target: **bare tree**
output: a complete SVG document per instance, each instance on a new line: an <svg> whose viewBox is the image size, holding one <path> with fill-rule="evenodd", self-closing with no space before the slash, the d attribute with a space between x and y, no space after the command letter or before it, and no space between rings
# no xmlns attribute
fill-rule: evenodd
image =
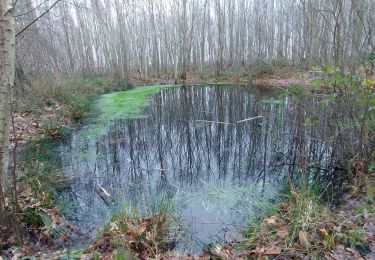
<svg viewBox="0 0 375 260"><path fill-rule="evenodd" d="M117 74L123 78L135 72L142 78L152 75L173 74L175 78L184 78L188 71L198 69L202 71L204 67L213 68L218 72L229 67L235 69L242 68L259 60L268 61L282 58L307 67L314 64L325 63L341 65L358 64L363 55L374 51L375 41L375 20L372 15L375 10L375 3L371 0L354 1L350 0L303 0L293 1L257 0L253 1L239 0L228 1L220 0L162 0L158 1L142 0L137 1L123 0L73 0L58 5L35 24L27 29L17 41L20 63L30 75L50 73L71 74L87 74L100 73ZM17 26L19 31L31 16L37 17L48 9L51 5L42 0L20 2L20 9L24 15L17 16Z"/></svg>
<svg viewBox="0 0 375 260"><path fill-rule="evenodd" d="M1 212L0 219L4 219L5 211L5 182L7 184L9 163L9 135L11 124L11 106L15 77L15 33L14 10L14 5L12 1L8 0L1 0L1 19L0 23L1 45L1 69L0 92L0 208Z"/></svg>

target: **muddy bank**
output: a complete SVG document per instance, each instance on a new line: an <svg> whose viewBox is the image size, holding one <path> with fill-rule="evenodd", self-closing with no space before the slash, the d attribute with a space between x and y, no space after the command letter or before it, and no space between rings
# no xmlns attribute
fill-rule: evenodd
<svg viewBox="0 0 375 260"><path fill-rule="evenodd" d="M315 77L311 75L309 71L301 71L297 72L287 71L278 71L273 73L254 76L252 81L252 85L258 86L263 88L284 89L294 85L309 86L315 78ZM187 73L186 78L177 81L180 84L192 85L197 84L213 84L217 83L240 84L249 84L249 77L245 74L247 73L233 72L217 76L211 74L193 73ZM135 75L134 75L129 78L137 85L152 84L171 84L176 82L176 80L170 75L151 77L145 79L141 79Z"/></svg>

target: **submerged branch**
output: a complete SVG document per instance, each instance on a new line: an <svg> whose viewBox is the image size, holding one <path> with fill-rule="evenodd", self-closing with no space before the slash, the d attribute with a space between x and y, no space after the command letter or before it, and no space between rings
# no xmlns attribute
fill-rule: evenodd
<svg viewBox="0 0 375 260"><path fill-rule="evenodd" d="M210 123L221 124L230 125L233 123L222 122L214 121L200 120L194 120L194 122Z"/></svg>
<svg viewBox="0 0 375 260"><path fill-rule="evenodd" d="M250 121L257 119L263 118L263 116L257 116L255 117L254 117L238 121L233 123L227 122L214 121L204 120L194 120L194 122L210 123L221 124L228 125L237 124Z"/></svg>
<svg viewBox="0 0 375 260"><path fill-rule="evenodd" d="M255 117L247 119L241 120L236 122L237 124L240 123L251 121L256 119L263 118L263 116L258 116L256 117Z"/></svg>

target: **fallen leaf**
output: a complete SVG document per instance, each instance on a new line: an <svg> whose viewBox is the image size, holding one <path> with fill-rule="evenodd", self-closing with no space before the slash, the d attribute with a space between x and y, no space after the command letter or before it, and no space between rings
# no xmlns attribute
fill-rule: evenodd
<svg viewBox="0 0 375 260"><path fill-rule="evenodd" d="M320 236L324 239L326 239L329 235L325 228L321 228L323 229L318 229L318 232Z"/></svg>
<svg viewBox="0 0 375 260"><path fill-rule="evenodd" d="M306 248L308 248L310 245L309 240L308 242L307 234L306 232L301 230L299 233L299 241L302 246Z"/></svg>
<svg viewBox="0 0 375 260"><path fill-rule="evenodd" d="M259 246L261 245L257 245L256 249L252 251L254 252L253 253L257 254L258 255L262 255L264 253L265 249L266 248Z"/></svg>
<svg viewBox="0 0 375 260"><path fill-rule="evenodd" d="M265 218L264 223L269 226L275 227L279 226L281 222L280 218L276 216L271 216L273 217L267 218L266 219Z"/></svg>
<svg viewBox="0 0 375 260"><path fill-rule="evenodd" d="M286 212L290 211L289 210L289 205L287 203L283 203L282 205L282 209Z"/></svg>
<svg viewBox="0 0 375 260"><path fill-rule="evenodd" d="M147 227L146 225L142 225L138 227L137 232L140 236L141 235L146 231Z"/></svg>
<svg viewBox="0 0 375 260"><path fill-rule="evenodd" d="M231 255L230 251L223 248L222 246L218 245L215 247L214 254L222 259L229 259L227 260L231 259L230 255Z"/></svg>
<svg viewBox="0 0 375 260"><path fill-rule="evenodd" d="M119 230L118 229L118 224L117 226L116 222L112 222L111 224L110 222L109 228L110 226L110 230L111 232Z"/></svg>
<svg viewBox="0 0 375 260"><path fill-rule="evenodd" d="M281 246L276 245L266 249L264 252L265 255L280 255L282 250L281 251Z"/></svg>
<svg viewBox="0 0 375 260"><path fill-rule="evenodd" d="M288 232L289 233L287 228L285 227L281 227L283 228L278 229L277 234L279 237L283 239L284 238L288 236Z"/></svg>
<svg viewBox="0 0 375 260"><path fill-rule="evenodd" d="M354 168L358 171L359 170L363 167L364 163L362 161L358 161L353 164Z"/></svg>
<svg viewBox="0 0 375 260"><path fill-rule="evenodd" d="M146 225L142 225L136 226L128 225L128 229L130 229L126 232L126 236L127 235L131 237L135 238L140 236L146 231L147 227Z"/></svg>

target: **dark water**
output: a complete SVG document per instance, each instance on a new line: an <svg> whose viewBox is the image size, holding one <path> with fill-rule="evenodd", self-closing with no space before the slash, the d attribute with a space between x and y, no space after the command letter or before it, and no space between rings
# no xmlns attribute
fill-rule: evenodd
<svg viewBox="0 0 375 260"><path fill-rule="evenodd" d="M288 99L277 101L270 99L277 96L272 92L259 90L255 88L211 86L194 86L167 89L153 96L151 106L146 109L147 118L128 120L118 120L110 126L108 134L96 140L79 140L78 135L73 135L68 144L61 147L61 154L64 170L76 178L70 190L61 194L69 206L68 215L83 228L89 237L93 237L114 212L132 207L144 214L155 212L163 205L173 209L176 217L181 223L178 232L178 242L177 249L183 251L196 251L206 244L218 241L240 239L241 230L253 216L270 206L286 178L286 173L294 170L290 167L298 162L299 142L295 140L299 130L298 115ZM311 138L309 148L311 159L321 163L329 159L326 155L329 151L322 141ZM108 207L98 195L93 187L98 184L115 196L116 202L113 207Z"/></svg>

